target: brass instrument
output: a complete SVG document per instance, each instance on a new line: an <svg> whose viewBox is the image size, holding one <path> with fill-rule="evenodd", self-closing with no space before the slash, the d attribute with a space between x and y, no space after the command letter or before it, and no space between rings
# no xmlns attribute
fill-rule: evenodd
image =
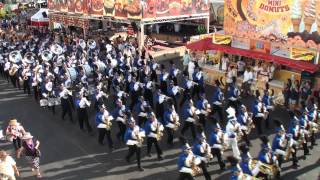
<svg viewBox="0 0 320 180"><path fill-rule="evenodd" d="M55 44L51 46L50 51L55 54L58 55L62 54L63 53L63 49L59 44Z"/></svg>
<svg viewBox="0 0 320 180"><path fill-rule="evenodd" d="M197 162L196 156L193 156L190 163L192 171L191 175L194 176L196 176L201 173L201 168L198 166L196 160Z"/></svg>
<svg viewBox="0 0 320 180"><path fill-rule="evenodd" d="M10 52L9 56L9 60L13 63L17 63L21 61L22 61L22 57L20 51L14 51Z"/></svg>
<svg viewBox="0 0 320 180"><path fill-rule="evenodd" d="M178 129L180 125L179 118L176 112L174 110L172 113L172 117L173 123L175 127L174 126L174 130L177 130Z"/></svg>
<svg viewBox="0 0 320 180"><path fill-rule="evenodd" d="M160 141L163 135L163 131L160 129L160 125L157 121L156 135L156 136L157 141Z"/></svg>
<svg viewBox="0 0 320 180"><path fill-rule="evenodd" d="M207 163L208 162L213 159L213 155L211 153L211 149L208 143L205 143L204 148L204 152Z"/></svg>
<svg viewBox="0 0 320 180"><path fill-rule="evenodd" d="M12 76L14 76L18 70L18 68L14 66L12 66L9 71L9 75Z"/></svg>
<svg viewBox="0 0 320 180"><path fill-rule="evenodd" d="M250 165L252 168L253 169L256 165L257 167L258 162L260 164L259 167L259 171L263 174L270 175L268 176L273 176L273 177L277 175L279 171L279 167L275 164L269 165L265 163L260 162L257 160L252 160Z"/></svg>
<svg viewBox="0 0 320 180"><path fill-rule="evenodd" d="M138 142L137 146L140 147L143 145L144 138L141 136L139 130L135 132L136 139Z"/></svg>
<svg viewBox="0 0 320 180"><path fill-rule="evenodd" d="M22 59L23 63L29 64L33 64L35 61L36 54L35 56L35 54L31 52L27 52L24 56L23 61Z"/></svg>
<svg viewBox="0 0 320 180"><path fill-rule="evenodd" d="M104 124L106 124L106 130L110 130L112 125L111 119L110 116L105 116L104 114L102 122L103 120Z"/></svg>
<svg viewBox="0 0 320 180"><path fill-rule="evenodd" d="M195 120L194 123L196 124L200 123L197 121L199 121L199 117L196 112L197 110L193 105L191 108L192 115L194 120Z"/></svg>
<svg viewBox="0 0 320 180"><path fill-rule="evenodd" d="M41 56L42 60L47 62L51 60L52 60L53 56L52 52L48 50L44 50L41 54Z"/></svg>

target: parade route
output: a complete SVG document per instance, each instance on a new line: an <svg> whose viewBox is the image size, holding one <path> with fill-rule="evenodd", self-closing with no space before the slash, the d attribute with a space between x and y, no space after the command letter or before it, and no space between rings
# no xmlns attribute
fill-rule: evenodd
<svg viewBox="0 0 320 180"><path fill-rule="evenodd" d="M32 132L33 136L39 139L41 143L40 148L42 152L40 163L41 170L43 174L43 179L64 179L73 180L98 179L112 179L125 180L129 179L136 180L140 179L147 180L162 180L176 179L178 175L176 164L178 154L181 152L176 142L174 148L168 148L164 141L161 142L164 152L164 160L160 161L156 160L156 155L150 158L146 156L146 148L144 147L142 151L142 165L145 169L144 173L137 170L135 162L129 164L123 159L127 153L127 147L119 142L115 136L116 128L113 128L113 139L115 143L115 150L111 153L108 152L107 146L100 146L97 141L97 133L90 135L80 130L77 123L73 124L67 120L63 121L60 116L61 110L59 106L56 109L56 115L53 115L48 109L42 108L35 101L32 96L25 95L23 92L15 89L1 78L0 83L0 108L1 126L3 130L6 126L9 119L16 118L22 123L26 130ZM320 171L319 160L320 147L316 146L311 152L312 155L307 157L307 161L300 158L299 164L301 166L297 169L291 169L291 162L288 162L283 165L283 170L282 175L283 179L316 179ZM229 179L229 171L220 171L215 158L208 169L211 175L215 179ZM18 166L21 170L21 178L26 179L34 179L23 157L17 161ZM260 147L260 139L254 138L250 152L253 157L256 157ZM278 109L272 115L273 118L281 118L284 122L288 122L288 116L284 110ZM7 142L1 142L1 148L7 150L15 157L11 143ZM90 120L91 125L94 125L94 114L92 109ZM302 156L303 151L298 151L298 157ZM74 118L76 121L76 113L74 112ZM272 129L267 132L273 134ZM255 132L249 137L253 138ZM225 155L231 154L226 152ZM204 177L200 176L199 180Z"/></svg>

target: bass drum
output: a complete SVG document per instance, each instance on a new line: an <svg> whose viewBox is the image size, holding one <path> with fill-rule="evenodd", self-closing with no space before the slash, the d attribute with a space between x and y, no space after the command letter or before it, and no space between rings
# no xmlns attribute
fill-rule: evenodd
<svg viewBox="0 0 320 180"><path fill-rule="evenodd" d="M101 73L105 71L106 67L106 66L103 62L99 62L94 65L96 65L96 69L99 70L97 71Z"/></svg>
<svg viewBox="0 0 320 180"><path fill-rule="evenodd" d="M87 77L91 76L93 71L91 67L90 66L86 64L87 65L83 65L83 69L85 73L85 74Z"/></svg>
<svg viewBox="0 0 320 180"><path fill-rule="evenodd" d="M76 80L78 72L77 74L77 72L75 68L72 67L67 69L69 78L70 78L73 83L75 80Z"/></svg>

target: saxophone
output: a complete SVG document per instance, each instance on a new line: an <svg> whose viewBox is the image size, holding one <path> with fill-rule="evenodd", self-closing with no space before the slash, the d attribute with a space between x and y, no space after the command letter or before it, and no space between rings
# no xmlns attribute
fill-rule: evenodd
<svg viewBox="0 0 320 180"><path fill-rule="evenodd" d="M277 174L279 170L277 166L274 164L269 165L269 164L264 163L260 162L257 160L252 160L250 165L252 168L252 169L257 166L258 162L260 164L259 169L259 171L263 174L272 176L276 176L276 174Z"/></svg>
<svg viewBox="0 0 320 180"><path fill-rule="evenodd" d="M174 126L174 130L177 130L178 129L180 125L179 118L176 112L174 110L172 113L172 118Z"/></svg>
<svg viewBox="0 0 320 180"><path fill-rule="evenodd" d="M140 134L139 130L135 132L136 139L138 142L137 146L140 147L142 146L144 140L142 136Z"/></svg>
<svg viewBox="0 0 320 180"><path fill-rule="evenodd" d="M110 119L109 120L109 116L104 116L103 122L106 124L106 130L110 130L112 125L112 123Z"/></svg>
<svg viewBox="0 0 320 180"><path fill-rule="evenodd" d="M190 163L192 171L191 175L194 176L196 176L201 173L201 168L197 165L196 160L196 156L193 155L193 156Z"/></svg>
<svg viewBox="0 0 320 180"><path fill-rule="evenodd" d="M204 147L204 152L207 163L208 162L212 159L213 159L213 155L211 153L211 149L208 143L205 142Z"/></svg>
<svg viewBox="0 0 320 180"><path fill-rule="evenodd" d="M160 126L158 122L157 124L156 133L156 137L157 141L160 141L163 135L163 133L160 129Z"/></svg>

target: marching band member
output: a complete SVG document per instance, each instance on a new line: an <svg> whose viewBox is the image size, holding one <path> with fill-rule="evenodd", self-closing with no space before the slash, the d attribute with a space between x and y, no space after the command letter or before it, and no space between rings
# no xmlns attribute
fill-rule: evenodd
<svg viewBox="0 0 320 180"><path fill-rule="evenodd" d="M236 110L238 110L238 103L240 92L238 88L237 87L236 82L236 78L234 77L232 82L228 87L227 92L228 102L229 106L233 107Z"/></svg>
<svg viewBox="0 0 320 180"><path fill-rule="evenodd" d="M212 158L211 150L210 146L206 141L206 140L205 136L201 135L202 136L199 136L197 141L193 147L193 154L197 156L201 159L201 162L199 166L201 167L203 174L206 180L211 180L211 177L209 173L208 172L207 168L207 164Z"/></svg>
<svg viewBox="0 0 320 180"><path fill-rule="evenodd" d="M184 73L183 86L184 92L183 90L182 99L180 103L180 106L183 106L186 100L187 100L191 99L191 95L193 86L194 86L195 82L194 82L190 80L189 81L188 74L186 73Z"/></svg>
<svg viewBox="0 0 320 180"><path fill-rule="evenodd" d="M215 80L214 90L212 100L212 110L213 116L216 113L218 113L219 121L222 122L223 120L223 112L222 108L224 97L224 95L221 89L221 84L219 80Z"/></svg>
<svg viewBox="0 0 320 180"><path fill-rule="evenodd" d="M116 136L117 136L118 139L123 141L126 129L126 117L127 119L125 112L126 114L127 109L125 105L123 105L122 101L119 99L117 99L116 102L116 107L111 113L118 125L119 131Z"/></svg>
<svg viewBox="0 0 320 180"><path fill-rule="evenodd" d="M16 151L17 154L18 152L18 151L21 147L21 139L25 133L25 131L23 127L17 120L18 119L13 119L9 121L9 124L6 129L6 135L8 140L11 141L12 141L14 148Z"/></svg>
<svg viewBox="0 0 320 180"><path fill-rule="evenodd" d="M168 90L167 85L167 81L169 74L165 71L165 67L162 63L161 65L160 68L160 86L161 92L166 93L167 93L167 88Z"/></svg>
<svg viewBox="0 0 320 180"><path fill-rule="evenodd" d="M273 91L271 90L267 90L269 89L265 90L264 95L262 99L262 102L266 108L267 113L268 112L265 118L265 125L266 129L269 129L269 115L270 113L274 108L273 104L272 106Z"/></svg>
<svg viewBox="0 0 320 180"><path fill-rule="evenodd" d="M184 135L185 131L189 129L190 127L192 135L192 136L195 141L196 137L196 130L195 126L196 122L198 119L199 110L198 110L194 107L193 102L190 98L186 106L183 107L183 111L184 121L185 119L183 127L181 131L181 134Z"/></svg>
<svg viewBox="0 0 320 180"><path fill-rule="evenodd" d="M308 137L309 137L309 133L307 129L307 118L308 120L306 113L307 112L303 112L303 113L300 118L299 121L300 136L300 140L301 139L304 152L304 156L309 155L310 155L309 150L307 143Z"/></svg>
<svg viewBox="0 0 320 180"><path fill-rule="evenodd" d="M132 77L132 80L129 87L130 91L131 100L130 109L131 110L133 110L134 107L138 101L138 99L140 96L141 91L140 82L136 81L136 78L134 77Z"/></svg>
<svg viewBox="0 0 320 180"><path fill-rule="evenodd" d="M258 93L255 100L254 99L252 111L253 115L253 122L257 130L257 132L260 136L263 133L262 126L261 124L264 119L264 107L261 101L261 96L259 96L259 93Z"/></svg>
<svg viewBox="0 0 320 180"><path fill-rule="evenodd" d="M178 163L177 163L179 171L179 180L194 180L194 178L193 176L197 174L199 169L198 166L201 162L201 161L198 157L193 154L192 149L188 143L185 143L182 147L182 152L179 156L178 159Z"/></svg>
<svg viewBox="0 0 320 180"><path fill-rule="evenodd" d="M239 147L239 148L241 152L241 159L240 166L242 170L243 173L252 176L256 176L259 172L259 164L255 167L251 167L252 159L252 158L249 152L249 147L245 144L241 144Z"/></svg>
<svg viewBox="0 0 320 180"><path fill-rule="evenodd" d="M145 81L145 83L143 87L144 87L144 96L149 105L152 107L154 106L153 99L153 91L152 93L153 87L153 81L147 80L150 78L146 78Z"/></svg>
<svg viewBox="0 0 320 180"><path fill-rule="evenodd" d="M125 136L125 142L129 149L128 150L128 154L125 159L129 164L130 160L130 159L135 152L137 156L137 164L139 171L144 171L144 168L142 168L141 163L141 148L143 141L144 136L145 138L145 133L143 129L136 125L134 120L132 118L129 122L129 125L126 131Z"/></svg>
<svg viewBox="0 0 320 180"><path fill-rule="evenodd" d="M193 99L196 94L199 100L200 98L200 94L203 93L204 93L204 80L203 73L200 67L197 67L195 70L195 71L192 76L193 81L196 83L194 86L192 94L192 97Z"/></svg>
<svg viewBox="0 0 320 180"><path fill-rule="evenodd" d="M224 140L223 137L224 136L220 126L219 123L216 123L213 127L213 131L211 132L209 140L209 144L211 148L211 152L213 156L216 156L220 167L220 170L224 170L225 168L225 163L224 163L222 155L223 155Z"/></svg>
<svg viewBox="0 0 320 180"><path fill-rule="evenodd" d="M170 80L171 80L173 81L175 86L179 85L178 84L177 75L178 77L179 71L176 67L172 60L170 62L170 68L169 72Z"/></svg>
<svg viewBox="0 0 320 180"><path fill-rule="evenodd" d="M169 98L163 94L162 95L161 89L157 89L156 91L155 100L155 111L157 119L164 124L163 113L164 115L165 109L165 104L164 106L165 101Z"/></svg>
<svg viewBox="0 0 320 180"><path fill-rule="evenodd" d="M154 144L157 152L158 161L163 159L162 155L162 151L160 147L159 142L161 139L163 135L164 126L159 122L153 112L148 115L148 120L145 125L145 131L147 138L147 153L150 158L151 156L151 150L152 144Z"/></svg>
<svg viewBox="0 0 320 180"><path fill-rule="evenodd" d="M287 146L289 146L291 152L289 155L287 154L286 153L286 158L289 159L291 153L292 157L293 165L294 166L298 166L297 149L299 148L297 148L299 137L299 122L295 120L293 121L292 121L288 129L287 135L288 134ZM286 152L288 153L288 151Z"/></svg>
<svg viewBox="0 0 320 180"><path fill-rule="evenodd" d="M65 115L68 114L70 122L75 122L73 121L72 112L72 102L70 102L70 100L69 96L72 96L72 92L70 91L62 84L60 88L61 90L60 94L59 95L61 100L62 110L62 119L64 120Z"/></svg>
<svg viewBox="0 0 320 180"><path fill-rule="evenodd" d="M178 128L180 125L179 121L179 117L175 110L175 109L172 103L170 104L169 102L169 104L166 111L165 110L164 117L165 127L166 127L168 135L167 143L168 145L173 146L174 133Z"/></svg>
<svg viewBox="0 0 320 180"><path fill-rule="evenodd" d="M206 125L206 119L208 115L208 112L212 111L211 110L211 109L210 105L208 101L205 97L205 93L201 93L200 96L200 97L196 103L196 108L200 111L199 116L199 122L205 129Z"/></svg>
<svg viewBox="0 0 320 180"><path fill-rule="evenodd" d="M228 117L228 121L226 127L226 133L228 137L229 144L231 147L233 152L233 156L240 159L240 152L238 148L237 136L239 135L240 124L238 123L236 118L235 115L236 113L234 108L230 107L225 111L228 113L227 119Z"/></svg>
<svg viewBox="0 0 320 180"><path fill-rule="evenodd" d="M140 96L137 105L138 122L138 126L144 126L144 125L147 120L147 113L149 113L151 108L146 101L145 101L143 96Z"/></svg>
<svg viewBox="0 0 320 180"><path fill-rule="evenodd" d="M276 133L277 133L272 143L272 150L277 157L280 169L281 168L282 163L284 159L284 156L286 156L286 152L285 149L286 145L285 140L285 131L281 127L277 127L276 129Z"/></svg>
<svg viewBox="0 0 320 180"><path fill-rule="evenodd" d="M319 130L318 129L318 124L316 123L318 114L318 108L314 101L314 98L310 98L308 102L308 105L306 109L308 116L308 123L307 128L310 134L310 140L311 144L310 149L313 149L313 146L317 145L316 142L315 131Z"/></svg>
<svg viewBox="0 0 320 180"><path fill-rule="evenodd" d="M180 93L180 91L183 89L178 86L175 86L173 81L171 79L167 90L167 95L170 97L174 104L174 106L177 110L177 98Z"/></svg>
<svg viewBox="0 0 320 180"><path fill-rule="evenodd" d="M79 125L81 130L84 131L84 123L89 133L93 132L92 131L92 128L90 124L88 118L89 120L88 111L87 113L87 108L89 108L91 104L87 99L85 95L85 91L84 88L82 88L79 93L79 98L76 102L77 108L78 106L77 110Z"/></svg>
<svg viewBox="0 0 320 180"><path fill-rule="evenodd" d="M241 105L240 107L241 109L237 117L237 120L240 125L240 129L242 133L242 137L244 141L245 141L248 146L252 145L251 144L248 138L249 129L251 129L252 121L252 120L249 114L248 113L245 105Z"/></svg>
<svg viewBox="0 0 320 180"><path fill-rule="evenodd" d="M22 71L23 87L24 93L32 94L30 92L30 83L29 85L31 78L30 79L31 75L31 72L30 65L27 65L27 67L26 65Z"/></svg>
<svg viewBox="0 0 320 180"><path fill-rule="evenodd" d="M242 180L244 175L244 173L243 173L241 168L239 164L239 159L235 158L237 157L232 156L228 156L227 159L230 163L231 167L230 170L231 168L231 175L230 180Z"/></svg>
<svg viewBox="0 0 320 180"><path fill-rule="evenodd" d="M106 109L106 108L103 103L99 108L100 108L100 111L96 113L96 123L98 130L99 134L98 137L98 141L100 145L103 145L104 137L107 136L108 146L109 144L109 150L112 151L113 149L113 142L111 136L111 127L113 118Z"/></svg>
<svg viewBox="0 0 320 180"><path fill-rule="evenodd" d="M99 106L103 104L104 104L104 100L108 98L108 96L103 90L104 87L102 86L104 86L102 82L100 83L96 86L96 89L94 93L95 95L95 99L94 97L95 103L95 108L98 113L99 110Z"/></svg>

